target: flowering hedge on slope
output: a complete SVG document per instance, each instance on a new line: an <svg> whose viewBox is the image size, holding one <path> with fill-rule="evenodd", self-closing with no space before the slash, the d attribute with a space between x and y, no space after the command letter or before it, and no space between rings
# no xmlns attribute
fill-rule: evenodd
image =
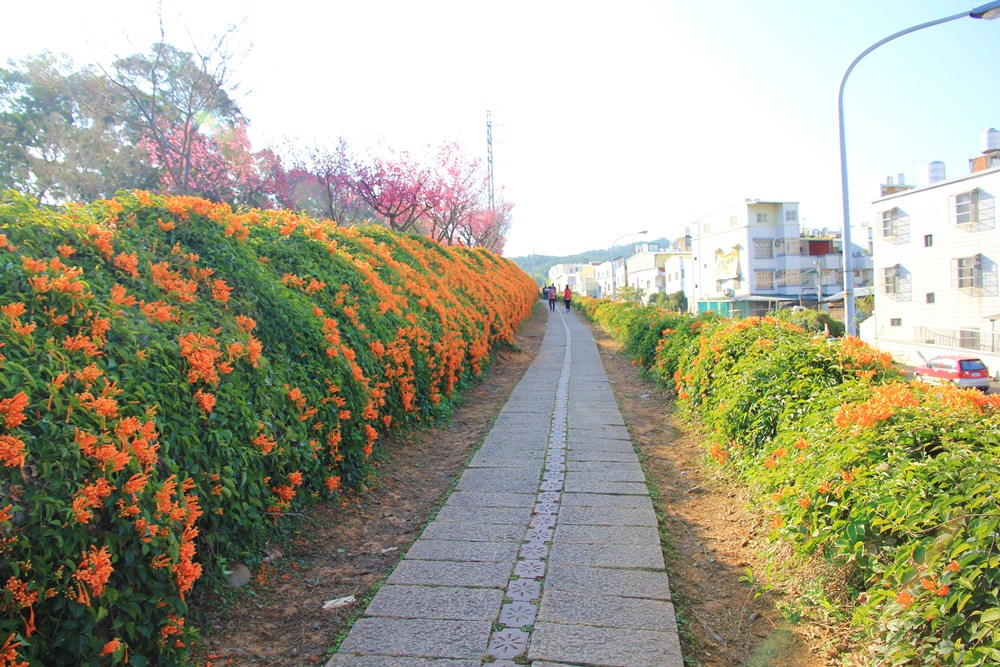
<svg viewBox="0 0 1000 667"><path fill-rule="evenodd" d="M655 368L676 365L672 383L680 408L705 427L707 453L728 476L750 487L756 505L771 514L770 533L805 558L821 556L837 565L848 597L839 602L879 664L1000 664L1000 396L906 381L887 355L850 336L835 340L808 333L790 323L770 317L702 322L690 317L660 331L658 340L648 334L648 322L658 323L664 314L623 314L627 306L582 304L622 340L642 341L631 353L655 376ZM621 328L623 317L635 326Z"/></svg>
<svg viewBox="0 0 1000 667"><path fill-rule="evenodd" d="M445 248L421 236L396 234L379 227L343 228L284 212L253 210L239 212L201 199L134 192L88 205L48 210L10 192L0 204L0 665L128 663L132 665L180 663L195 633L185 624L186 598L200 576L219 576L229 561L257 562L281 514L363 483L370 475L380 434L448 413L456 390L487 366L492 348L507 342L535 304L535 284L512 263L480 249Z"/></svg>

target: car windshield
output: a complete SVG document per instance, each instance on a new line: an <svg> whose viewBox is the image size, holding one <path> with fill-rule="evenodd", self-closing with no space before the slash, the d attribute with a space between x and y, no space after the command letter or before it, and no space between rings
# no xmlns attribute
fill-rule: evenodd
<svg viewBox="0 0 1000 667"><path fill-rule="evenodd" d="M985 370L986 368L985 364L981 360L977 359L972 359L970 360L961 360L960 365L962 370L970 371L979 370Z"/></svg>

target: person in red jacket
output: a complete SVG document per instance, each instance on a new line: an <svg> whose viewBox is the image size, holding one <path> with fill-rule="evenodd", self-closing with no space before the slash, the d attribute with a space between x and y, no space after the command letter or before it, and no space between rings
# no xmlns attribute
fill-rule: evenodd
<svg viewBox="0 0 1000 667"><path fill-rule="evenodd" d="M572 291L569 285L567 285L564 290L563 294L564 304L565 302L566 311L569 312L570 308L572 295Z"/></svg>

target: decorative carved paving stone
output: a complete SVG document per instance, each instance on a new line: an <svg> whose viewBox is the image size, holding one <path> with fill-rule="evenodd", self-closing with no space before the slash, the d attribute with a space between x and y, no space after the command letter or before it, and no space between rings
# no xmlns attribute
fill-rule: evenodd
<svg viewBox="0 0 1000 667"><path fill-rule="evenodd" d="M543 481L539 488L543 491L558 491L562 490L563 481Z"/></svg>
<svg viewBox="0 0 1000 667"><path fill-rule="evenodd" d="M550 504L551 503L559 503L561 496L561 494L557 492L543 492L538 494L538 502Z"/></svg>
<svg viewBox="0 0 1000 667"><path fill-rule="evenodd" d="M516 562L514 569L514 574L523 578L540 578L544 576L545 572L545 564L539 560L521 560Z"/></svg>
<svg viewBox="0 0 1000 667"><path fill-rule="evenodd" d="M545 543L539 542L527 542L521 546L519 555L523 558L528 559L544 559L548 557L549 551L549 547Z"/></svg>
<svg viewBox="0 0 1000 667"><path fill-rule="evenodd" d="M537 503L534 508L533 512L536 514L556 514L559 508L558 504L554 503Z"/></svg>
<svg viewBox="0 0 1000 667"><path fill-rule="evenodd" d="M486 654L504 659L514 658L524 653L527 649L529 637L528 633L520 630L508 628L504 630L493 633Z"/></svg>
<svg viewBox="0 0 1000 667"><path fill-rule="evenodd" d="M555 515L547 514L545 515L536 515L532 517L529 523L530 528L537 529L542 529L551 528L555 525L556 519Z"/></svg>
<svg viewBox="0 0 1000 667"><path fill-rule="evenodd" d="M525 626L529 626L533 624L536 616L537 610L536 606L524 601L517 601L503 606L500 613L499 622L504 625L509 627L518 628Z"/></svg>
<svg viewBox="0 0 1000 667"><path fill-rule="evenodd" d="M525 535L525 541L529 541L552 542L553 532L551 529L542 529L530 528Z"/></svg>
<svg viewBox="0 0 1000 667"><path fill-rule="evenodd" d="M532 579L519 579L510 581L507 590L507 597L513 600L526 601L537 599L540 595L541 585L539 581Z"/></svg>
<svg viewBox="0 0 1000 667"><path fill-rule="evenodd" d="M547 481L557 481L562 482L565 478L565 473L558 471L546 471L543 475L543 479Z"/></svg>

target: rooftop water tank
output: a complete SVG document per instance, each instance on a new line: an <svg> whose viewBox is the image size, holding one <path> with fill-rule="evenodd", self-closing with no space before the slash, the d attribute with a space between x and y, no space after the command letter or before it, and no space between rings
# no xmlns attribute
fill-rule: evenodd
<svg viewBox="0 0 1000 667"><path fill-rule="evenodd" d="M982 133L981 144L982 153L987 153L1000 150L1000 132L993 128L991 128Z"/></svg>
<svg viewBox="0 0 1000 667"><path fill-rule="evenodd" d="M945 163L940 161L930 161L927 166L927 170L928 184L933 184L943 182L945 179Z"/></svg>

